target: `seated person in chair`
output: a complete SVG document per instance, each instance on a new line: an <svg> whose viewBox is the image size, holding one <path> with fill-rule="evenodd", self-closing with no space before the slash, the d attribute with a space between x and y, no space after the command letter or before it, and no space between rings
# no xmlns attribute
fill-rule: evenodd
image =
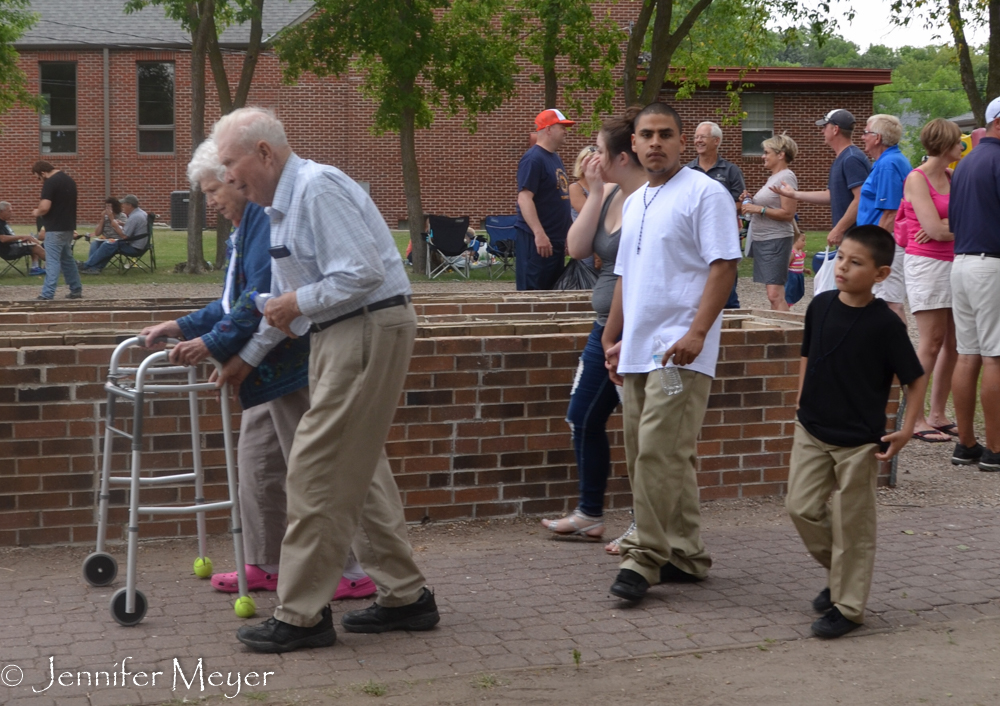
<svg viewBox="0 0 1000 706"><path fill-rule="evenodd" d="M0 201L0 255L4 260L13 261L21 257L29 255L40 261L45 259L45 253L40 241L31 236L16 236L8 223L14 217L11 204L5 201ZM28 274L37 274L38 267L32 267Z"/></svg>
<svg viewBox="0 0 1000 706"><path fill-rule="evenodd" d="M115 237L98 243L96 248L92 247L88 260L79 267L82 274L98 274L117 253L137 256L142 254L147 246L149 237L146 212L140 208L137 196L127 195L121 201L121 208L127 218L123 227L115 218L105 219L114 232Z"/></svg>
<svg viewBox="0 0 1000 706"><path fill-rule="evenodd" d="M120 233L112 226L112 222L117 222L123 232L128 217L122 210L121 202L116 197L107 197L104 202L104 207L101 213L94 231L90 234L75 235L73 239L86 238L90 241L89 259L104 241L117 240Z"/></svg>

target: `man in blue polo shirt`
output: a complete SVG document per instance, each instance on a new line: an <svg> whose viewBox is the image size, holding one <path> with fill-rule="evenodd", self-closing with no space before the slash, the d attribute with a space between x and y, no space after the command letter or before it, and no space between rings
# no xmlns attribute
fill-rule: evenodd
<svg viewBox="0 0 1000 706"><path fill-rule="evenodd" d="M877 225L892 233L894 229L896 215L902 199L904 182L912 168L908 160L897 147L903 131L902 124L895 116L884 114L875 114L868 119L862 138L866 153L874 162L871 172L862 187L858 206L857 225ZM906 298L903 268L905 250L897 244L889 278L874 286L873 293L888 303L889 307L906 322L904 303Z"/></svg>
<svg viewBox="0 0 1000 706"><path fill-rule="evenodd" d="M556 109L547 109L536 116L536 143L520 158L517 176L518 193L517 204L515 267L517 290L550 290L564 269L566 237L572 221L570 210L569 183L558 151L566 140L566 127L575 124Z"/></svg>
<svg viewBox="0 0 1000 706"><path fill-rule="evenodd" d="M951 274L954 317L959 358L953 377L953 394L959 437L952 459L953 464L976 465L983 471L1000 471L1000 225L1000 96L989 104L986 111L986 133L979 143L957 166L952 180L949 207L949 224L954 235L955 258ZM981 398L985 422L985 448L977 443L974 427L977 387L980 369L982 373Z"/></svg>

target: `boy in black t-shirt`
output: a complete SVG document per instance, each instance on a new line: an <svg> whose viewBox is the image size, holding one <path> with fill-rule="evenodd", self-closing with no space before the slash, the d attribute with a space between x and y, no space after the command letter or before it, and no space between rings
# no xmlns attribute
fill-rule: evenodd
<svg viewBox="0 0 1000 706"><path fill-rule="evenodd" d="M837 289L817 295L807 309L801 359L798 414L791 457L786 507L809 552L828 570L828 586L813 601L814 610L825 614L811 625L814 635L828 638L839 637L861 625L870 588L875 554L876 522L876 481L879 461L891 459L912 436L919 405L908 408L902 430L887 435L885 411L894 375L915 399L922 399L928 382L902 322L883 300L873 297L872 286L890 275L895 242L887 230L871 225L848 229L835 261ZM826 506L832 492L832 511Z"/></svg>

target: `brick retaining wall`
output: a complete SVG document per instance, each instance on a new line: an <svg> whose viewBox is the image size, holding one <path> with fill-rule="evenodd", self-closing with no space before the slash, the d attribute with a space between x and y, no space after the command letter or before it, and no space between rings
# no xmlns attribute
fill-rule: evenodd
<svg viewBox="0 0 1000 706"><path fill-rule="evenodd" d="M454 299L453 295L423 295L414 302L422 322L405 387L386 446L410 522L568 511L577 497L575 462L565 416L574 370L592 324L588 294L534 295L489 293ZM13 305L0 312L0 475L5 490L0 499L0 546L94 541L105 396L103 385L114 344L149 322L172 318L201 305L202 301L144 302L127 311L95 308L93 303L67 304L61 313L29 305ZM718 370L698 449L702 499L773 495L785 492L802 331L800 315L739 311L727 317ZM191 450L186 400L163 399L147 403L144 418L146 438L142 464L157 474L191 468ZM200 400L208 499L225 495L225 470L218 402L208 396ZM624 461L620 413L610 419L613 467L606 504L614 509L631 503ZM193 535L194 519L162 517L142 521L142 537ZM192 488L158 487L143 491L143 504L192 499ZM124 490L115 490L113 500L110 539L122 539L126 513ZM117 470L126 469L128 444L123 438L112 463ZM210 532L227 530L226 512L209 516Z"/></svg>

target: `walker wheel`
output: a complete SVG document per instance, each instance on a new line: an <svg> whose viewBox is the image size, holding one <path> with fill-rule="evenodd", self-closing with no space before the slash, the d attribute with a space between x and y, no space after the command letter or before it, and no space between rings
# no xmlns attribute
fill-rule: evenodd
<svg viewBox="0 0 1000 706"><path fill-rule="evenodd" d="M83 563L83 575L86 581L91 585L96 587L108 585L113 582L117 574L117 564L115 559L109 554L102 552L95 552L87 556Z"/></svg>
<svg viewBox="0 0 1000 706"><path fill-rule="evenodd" d="M147 601L143 593L137 589L135 592L135 613L126 613L127 588L120 588L112 597L110 603L110 609L112 616L120 625L128 627L135 626L143 620L147 609Z"/></svg>

